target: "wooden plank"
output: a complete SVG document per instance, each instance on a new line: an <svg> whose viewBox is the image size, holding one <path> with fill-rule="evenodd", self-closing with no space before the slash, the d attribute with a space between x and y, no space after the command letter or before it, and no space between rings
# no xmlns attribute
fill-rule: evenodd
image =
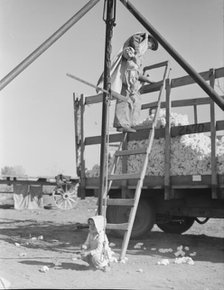
<svg viewBox="0 0 224 290"><path fill-rule="evenodd" d="M133 206L134 204L134 199L130 199L126 198L124 199L117 198L119 199L112 198L111 199L107 199L106 203L107 205L116 206Z"/></svg>
<svg viewBox="0 0 224 290"><path fill-rule="evenodd" d="M210 132L211 130L211 123L209 122L205 122L207 123L200 123L191 125L172 127L171 130L171 137L181 136L182 135L189 134L206 132ZM216 124L216 129L217 131L222 130L224 129L224 121L217 121Z"/></svg>
<svg viewBox="0 0 224 290"><path fill-rule="evenodd" d="M181 77L173 79L172 79L171 83L171 87L174 88L182 86L189 85L195 83L195 81L188 75ZM224 67L219 67L221 68L215 69L215 78L219 78L224 77ZM207 82L210 78L210 72L208 71L203 72L199 73Z"/></svg>
<svg viewBox="0 0 224 290"><path fill-rule="evenodd" d="M190 106L199 105L210 104L210 98L208 97L204 97L202 98L184 99L171 101L171 107L181 107ZM142 107L142 109L147 109L156 107L157 102L153 102L151 103L143 104ZM163 102L161 104L161 108L165 108L166 104L167 103Z"/></svg>
<svg viewBox="0 0 224 290"><path fill-rule="evenodd" d="M171 82L171 88L176 88L182 86L193 84L196 82L188 75L185 75L185 76L172 79ZM149 85L146 85L141 88L140 93L143 94L149 93L153 91L158 91L159 90L158 86L156 89L152 90L150 83ZM224 77L224 67L221 67L215 70L215 78L219 78ZM199 73L206 81L209 80L209 71L207 71Z"/></svg>
<svg viewBox="0 0 224 290"><path fill-rule="evenodd" d="M205 122L207 123L202 123L190 125L171 127L171 137L181 136L182 135L189 134L206 132L210 132L210 122ZM129 141L139 140L143 140L148 138L148 130L146 129L140 129L135 133L131 133L129 136ZM101 136L93 136L89 137L85 137L85 145L93 145L100 144L101 142ZM112 143L118 142L122 140L123 133L116 133L110 135L109 141ZM155 138L161 138L165 136L165 130L164 128L160 128L155 130ZM224 121L217 121L216 124L216 131L219 131L224 130Z"/></svg>
<svg viewBox="0 0 224 290"><path fill-rule="evenodd" d="M109 175L108 178L110 180L123 180L134 179L138 179L140 178L140 174L139 173L137 174L123 174L115 175L117 174L113 175Z"/></svg>
<svg viewBox="0 0 224 290"><path fill-rule="evenodd" d="M165 135L165 165L164 171L165 169L164 184L164 196L165 200L168 200L172 198L171 196L170 179L170 160L171 140L170 132L171 126L170 122L171 110L171 100L170 96L171 90L170 81L171 80L167 79L166 84L166 116Z"/></svg>
<svg viewBox="0 0 224 290"><path fill-rule="evenodd" d="M128 227L128 223L116 224L109 223L107 224L106 225L106 229L113 230L122 230L126 231Z"/></svg>

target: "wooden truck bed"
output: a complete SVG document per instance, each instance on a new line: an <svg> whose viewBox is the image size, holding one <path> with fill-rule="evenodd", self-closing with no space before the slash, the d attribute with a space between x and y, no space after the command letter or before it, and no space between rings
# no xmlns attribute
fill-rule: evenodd
<svg viewBox="0 0 224 290"><path fill-rule="evenodd" d="M172 189L177 188L210 188L214 199L220 198L224 198L224 176L219 174L216 167L217 163L216 156L216 144L217 132L224 130L224 120L216 120L215 115L215 104L209 97L205 97L189 99L172 100L169 92L171 89L193 84L193 80L189 75L166 81L166 101L161 103L161 108L165 108L168 115L171 113L172 108L182 107L192 107L194 119L194 123L189 125L171 127L169 119L166 119L166 123L165 128L156 129L155 134L155 139L161 138L165 138L165 172L164 176L145 176L143 188L159 188L165 190L165 199L172 199ZM171 138L193 133L209 133L211 140L211 175L184 175L172 176L170 172L170 158ZM101 144L101 136L85 136L84 127L84 119L85 105L89 105L95 103L102 102L102 94L87 97L74 95L75 126L76 146L77 174L80 178L80 194L83 198L87 195L91 194L99 188L99 178L86 176L85 159L85 150L86 146ZM214 87L215 79L224 77L224 67L216 69L212 69L208 71L199 74L206 80L209 81L211 86ZM149 128L139 127L136 133L128 134L128 141L138 141L148 139ZM208 116L208 122L198 123L198 106L210 105L210 116ZM161 83L159 82L152 85L146 85L141 88L141 94L145 94L153 92L159 91ZM109 135L109 143L115 143L122 140L122 133L117 133ZM126 184L128 188L134 188L136 184L135 179L128 179ZM147 103L142 106L142 110L155 108L156 103ZM121 181L113 182L112 188L121 188L125 184Z"/></svg>

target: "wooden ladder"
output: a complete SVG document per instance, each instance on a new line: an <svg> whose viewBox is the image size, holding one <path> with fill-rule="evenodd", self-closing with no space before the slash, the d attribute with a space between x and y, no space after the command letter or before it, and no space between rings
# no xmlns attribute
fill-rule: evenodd
<svg viewBox="0 0 224 290"><path fill-rule="evenodd" d="M120 260L124 259L128 246L139 202L144 179L148 163L149 155L151 151L155 133L155 129L160 110L161 98L165 85L165 81L167 76L168 68L168 62L166 61L147 68L152 68L165 66L162 83L160 89L156 107L155 108L155 114L151 125L146 147L136 149L132 150L122 150L124 142L127 140L127 133L123 133L123 138L120 144L118 149L115 153L113 162L107 177L107 185L104 192L103 197L103 208L102 213L106 218L106 210L108 205L115 206L130 206L131 208L128 221L127 223L115 224L107 223L107 229L114 230L121 230L125 231L122 246L120 257ZM120 158L126 156L135 155L137 154L141 154L145 155L142 167L139 173L135 174L113 174L116 172L116 168L119 162ZM108 194L112 185L112 182L116 180L129 180L133 179L137 180L137 184L134 195L134 198L112 198L110 199Z"/></svg>

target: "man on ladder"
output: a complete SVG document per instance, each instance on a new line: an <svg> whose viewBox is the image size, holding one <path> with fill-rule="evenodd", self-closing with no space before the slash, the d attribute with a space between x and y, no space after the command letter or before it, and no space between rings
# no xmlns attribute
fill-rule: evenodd
<svg viewBox="0 0 224 290"><path fill-rule="evenodd" d="M152 36L147 33L137 33L128 38L128 39L124 44L122 48L113 60L111 68L111 89L127 98L127 102L117 99L115 111L114 123L114 127L120 132L137 132L133 127L137 125L139 121L141 109L141 98L139 90L143 82L152 83L150 79L141 74L142 64L142 60L145 53L149 48L154 51L158 49L158 43ZM98 85L102 82L103 74L98 81Z"/></svg>

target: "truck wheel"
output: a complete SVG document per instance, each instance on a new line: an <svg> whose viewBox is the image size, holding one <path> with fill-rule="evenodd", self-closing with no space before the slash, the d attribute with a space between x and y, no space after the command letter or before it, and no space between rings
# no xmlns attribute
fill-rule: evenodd
<svg viewBox="0 0 224 290"><path fill-rule="evenodd" d="M157 226L162 230L167 233L171 233L180 234L188 230L193 224L195 219L193 218L195 217L172 217L174 218L170 221L161 223L157 223Z"/></svg>
<svg viewBox="0 0 224 290"><path fill-rule="evenodd" d="M143 199L140 199L134 223L131 236L131 239L136 239L142 236L147 232L151 230L155 222L155 212L153 206L147 200ZM107 211L107 222L110 223L115 223L115 224L128 222L128 220L130 212L130 207L122 206L108 206ZM120 230L111 230L111 234L117 237L122 238L124 235L124 231Z"/></svg>

